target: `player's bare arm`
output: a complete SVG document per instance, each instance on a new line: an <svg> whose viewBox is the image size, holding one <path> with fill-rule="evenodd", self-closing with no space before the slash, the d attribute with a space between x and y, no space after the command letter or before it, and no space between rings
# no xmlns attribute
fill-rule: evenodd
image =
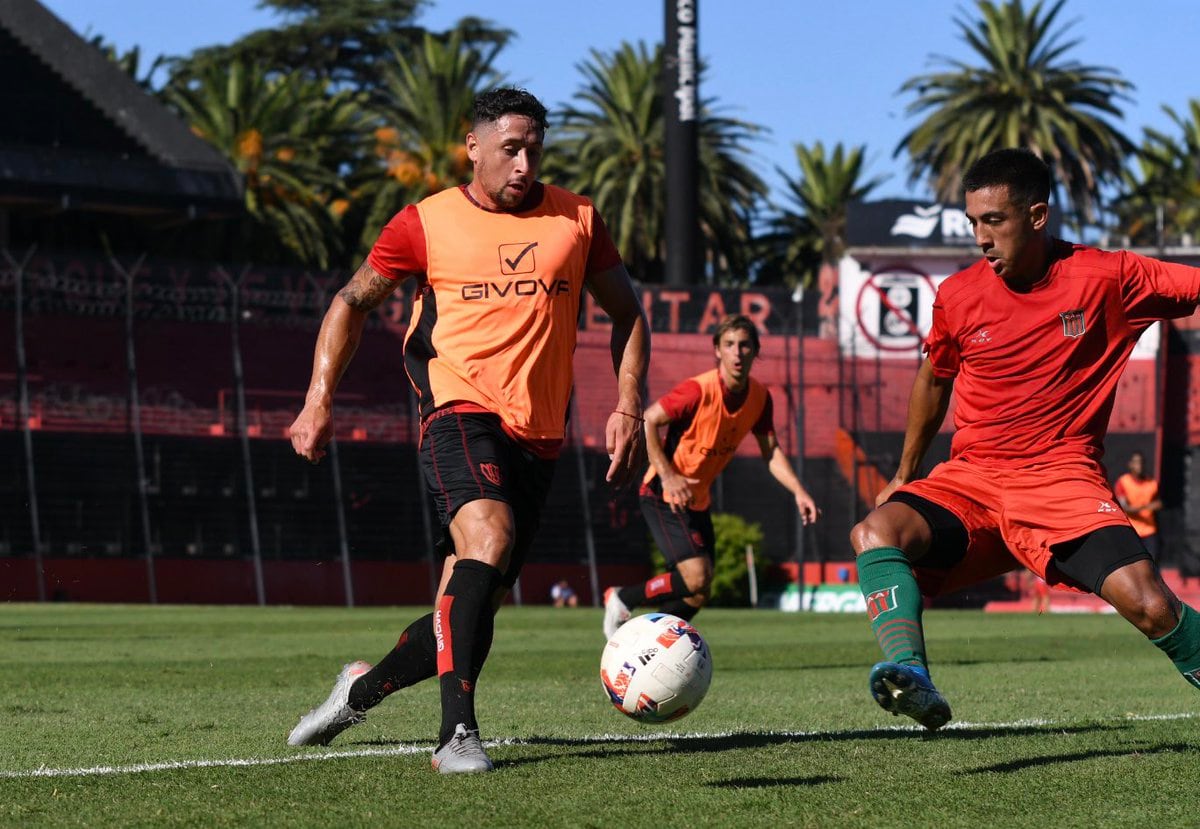
<svg viewBox="0 0 1200 829"><path fill-rule="evenodd" d="M876 498L876 506L883 504L898 487L914 479L918 472L921 462L944 420L949 404L953 387L953 378L941 378L934 374L930 360L925 360L920 366L910 394L905 436L900 462L896 475Z"/></svg>
<svg viewBox="0 0 1200 829"><path fill-rule="evenodd" d="M630 483L646 464L645 438L642 423L650 347L649 325L624 265L618 265L605 271L590 275L587 280L589 290L612 320L610 347L617 380L617 403L606 424L606 448L612 460L605 479L619 488Z"/></svg>
<svg viewBox="0 0 1200 829"><path fill-rule="evenodd" d="M325 454L324 448L332 437L332 405L334 391L357 349L367 316L393 292L399 281L382 277L365 261L332 302L323 320L314 351L313 369L303 408L289 430L294 451L311 462L318 462Z"/></svg>
<svg viewBox="0 0 1200 829"><path fill-rule="evenodd" d="M790 461L779 444L776 435L772 433L756 436L762 457L767 462L769 471L776 480L792 494L803 524L807 525L815 522L821 513L811 496L807 491L798 477Z"/></svg>
<svg viewBox="0 0 1200 829"><path fill-rule="evenodd" d="M348 307L365 315L381 305L399 284L399 280L384 277L374 270L365 260L343 289L337 295Z"/></svg>

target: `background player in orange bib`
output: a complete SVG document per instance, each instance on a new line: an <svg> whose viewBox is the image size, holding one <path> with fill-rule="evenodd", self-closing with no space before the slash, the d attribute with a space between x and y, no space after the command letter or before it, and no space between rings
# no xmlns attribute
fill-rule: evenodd
<svg viewBox="0 0 1200 829"><path fill-rule="evenodd" d="M792 494L804 524L814 522L820 513L777 442L773 427L773 406L769 390L749 374L761 347L755 323L742 315L731 315L722 320L712 337L717 368L682 382L645 412L647 450L651 465L643 480L640 503L649 528L668 565L668 571L643 583L605 590L604 633L609 639L635 608L648 602L685 619L691 619L707 601L712 580L715 538L710 513L710 487L747 434L753 433L772 476ZM667 428L665 445L658 431Z"/></svg>
<svg viewBox="0 0 1200 829"><path fill-rule="evenodd" d="M572 359L583 292L589 290L612 320L612 351L616 382L615 407L607 422L605 441L611 460L606 479L618 486L632 481L644 461L643 411L649 342L647 323L628 275L604 224L587 199L537 180L547 122L545 107L525 90L501 87L475 99L473 125L465 140L474 175L470 184L442 191L405 208L387 224L364 264L333 301L319 332L306 404L290 429L295 452L315 463L332 435L332 394L356 349L366 317L406 278L417 279L417 294L404 346L404 367L418 396L421 419L420 462L443 528L442 548L447 554L434 610L413 622L377 666L358 661L344 666L328 699L303 717L287 740L292 745L323 744L364 718L364 712L396 690L438 675L441 690L442 722L432 764L441 773L489 771L493 766L481 743L474 702L478 676L492 644L494 613L517 578L540 519L564 433L573 380Z"/></svg>
<svg viewBox="0 0 1200 829"><path fill-rule="evenodd" d="M1051 238L1049 228L1050 169L1029 150L1005 149L986 154L965 173L966 213L984 258L943 282L936 295L926 353L911 392L904 445L897 474L877 499L878 507L851 531L869 618L886 660L873 667L868 685L883 709L911 717L932 730L950 720L950 707L929 678L921 620L922 596L937 595L1024 566L1056 588L1097 593L1161 649L1190 683L1200 688L1200 615L1173 595L1116 501L1100 459L1118 381L1137 339L1154 321L1191 315L1200 296L1200 270L1123 252L1107 252ZM951 457L918 481L919 465L946 413L953 389L956 405Z"/></svg>
<svg viewBox="0 0 1200 829"><path fill-rule="evenodd" d="M1158 532L1157 513L1162 507L1158 483L1154 478L1145 475L1145 462L1143 453L1136 451L1131 454L1127 464L1127 471L1117 479L1113 489L1118 501L1128 517L1131 525L1153 558L1158 562L1160 555L1160 537Z"/></svg>

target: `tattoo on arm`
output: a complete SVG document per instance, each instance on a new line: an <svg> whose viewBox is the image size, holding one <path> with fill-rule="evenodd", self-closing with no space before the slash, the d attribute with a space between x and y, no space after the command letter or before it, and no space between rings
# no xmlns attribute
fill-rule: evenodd
<svg viewBox="0 0 1200 829"><path fill-rule="evenodd" d="M381 276L365 261L339 294L343 301L352 308L365 313L373 310L381 305L397 286L398 281Z"/></svg>

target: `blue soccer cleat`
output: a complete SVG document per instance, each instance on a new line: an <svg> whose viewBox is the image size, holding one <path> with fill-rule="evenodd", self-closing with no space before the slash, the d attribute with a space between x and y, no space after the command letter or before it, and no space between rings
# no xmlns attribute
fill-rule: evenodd
<svg viewBox="0 0 1200 829"><path fill-rule="evenodd" d="M933 684L926 669L918 666L892 662L881 662L872 667L869 681L871 693L875 700L884 710L896 715L906 715L932 731L944 726L952 717L950 706Z"/></svg>

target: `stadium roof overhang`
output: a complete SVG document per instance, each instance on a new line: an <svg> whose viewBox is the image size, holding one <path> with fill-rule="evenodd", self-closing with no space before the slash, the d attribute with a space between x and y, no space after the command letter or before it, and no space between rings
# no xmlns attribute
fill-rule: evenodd
<svg viewBox="0 0 1200 829"><path fill-rule="evenodd" d="M0 89L0 155L0 206L13 210L48 211L78 209L127 214L234 215L243 210L241 177L218 151L193 134L184 123L137 84L97 48L85 41L35 0L0 0L0 76L9 79Z"/></svg>

